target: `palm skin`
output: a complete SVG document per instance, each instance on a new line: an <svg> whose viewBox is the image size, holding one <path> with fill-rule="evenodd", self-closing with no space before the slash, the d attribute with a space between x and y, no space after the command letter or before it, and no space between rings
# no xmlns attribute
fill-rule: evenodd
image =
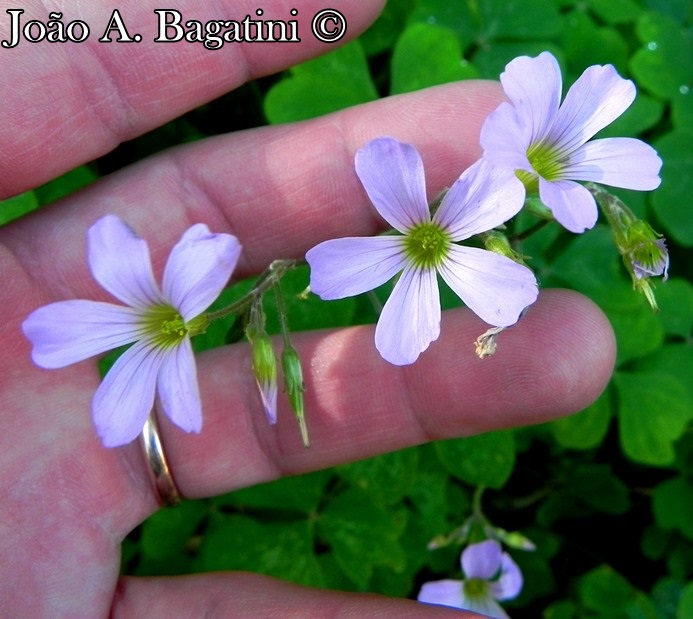
<svg viewBox="0 0 693 619"><path fill-rule="evenodd" d="M102 215L115 212L149 242L158 276L172 244L189 225L202 220L214 231L235 233L244 247L236 277L258 273L275 257L299 257L319 241L337 236L373 234L381 228L353 171L353 152L370 138L386 134L416 144L425 159L432 195L448 184L479 156L478 135L483 118L502 100L497 83L466 82L383 100L304 123L255 130L184 145L129 167L37 213L0 229L0 273L4 312L0 366L3 429L0 452L0 534L5 543L0 558L0 611L8 617L153 617L217 615L229 617L472 616L402 600L306 589L253 574L221 574L149 579L119 578L120 541L158 507L138 444L106 450L97 439L90 418L90 400L100 378L92 360L53 372L34 367L20 324L37 306L71 297L110 300L89 275L85 258L85 230ZM384 362L373 348L373 327L296 334L295 343L305 362L312 448L304 450L289 411L280 407L278 427L268 428L257 398L246 345L236 345L204 353L197 358L205 420L201 435L185 435L163 420L162 437L180 490L187 497L202 497L435 439L539 422L582 409L599 395L611 374L614 360L614 337L603 314L587 299L568 291L547 291L518 326L503 335L501 353L482 362L475 358L471 344L486 326L465 309L445 314L441 338L415 365L399 369ZM91 42L70 45L24 44L2 52L2 82L15 84L0 109L0 196L7 197L36 186L256 76L271 72L330 49L306 34L300 44L233 47L218 55L199 46L150 44L154 1L120 8L145 39L138 47ZM380 3L345 0L341 6L352 37L376 17ZM98 1L79 8L83 12L69 17L105 25L112 8ZM198 20L219 18L213 3L189 3ZM314 0L302 2L301 15L312 15L323 6ZM263 3L267 16L280 5L279 0ZM47 17L28 9L26 19Z"/></svg>

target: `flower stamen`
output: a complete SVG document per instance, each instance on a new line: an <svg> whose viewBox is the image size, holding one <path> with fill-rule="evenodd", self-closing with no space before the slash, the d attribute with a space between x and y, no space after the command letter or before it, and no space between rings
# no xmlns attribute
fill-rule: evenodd
<svg viewBox="0 0 693 619"><path fill-rule="evenodd" d="M406 255L417 267L430 268L434 268L442 264L448 255L451 242L449 234L436 224L427 222L419 224L410 229L405 238L404 245Z"/></svg>

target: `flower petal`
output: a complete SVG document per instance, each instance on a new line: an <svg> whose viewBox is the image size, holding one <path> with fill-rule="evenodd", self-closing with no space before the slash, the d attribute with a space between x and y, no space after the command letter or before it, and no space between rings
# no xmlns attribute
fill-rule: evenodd
<svg viewBox="0 0 693 619"><path fill-rule="evenodd" d="M495 110L488 115L483 124L480 135L480 144L484 151L483 158L496 165L514 170L522 169L531 172L533 168L527 157L527 151L531 143L532 135L531 127L519 119L517 110L508 102L504 102Z"/></svg>
<svg viewBox="0 0 693 619"><path fill-rule="evenodd" d="M463 591L461 604L464 609L480 614L485 617L497 619L510 619L509 615L503 609L490 595L484 596L472 596Z"/></svg>
<svg viewBox="0 0 693 619"><path fill-rule="evenodd" d="M506 600L516 598L520 593L523 586L523 576L519 567L507 553L503 553L501 561L500 576L498 580L490 583L491 593L496 600Z"/></svg>
<svg viewBox="0 0 693 619"><path fill-rule="evenodd" d="M423 603L440 605L462 609L463 582L459 580L453 580L449 579L424 583L421 588L417 596L417 600Z"/></svg>
<svg viewBox="0 0 693 619"><path fill-rule="evenodd" d="M519 212L524 204L525 190L523 183L519 180L512 169L496 167L481 159L467 169L447 192L433 220L448 232L454 241L462 240L479 233L487 231L507 221Z"/></svg>
<svg viewBox="0 0 693 619"><path fill-rule="evenodd" d="M540 195L541 200L552 212L556 220L568 230L575 233L581 233L594 226L598 218L598 212L595 200L591 193L583 186L571 181L563 181L549 182L540 177L539 181Z"/></svg>
<svg viewBox="0 0 693 619"><path fill-rule="evenodd" d="M268 422L272 425L276 424L277 420L277 406L278 386L277 381L269 381L262 383L256 379L256 381Z"/></svg>
<svg viewBox="0 0 693 619"><path fill-rule="evenodd" d="M633 102L636 92L633 82L620 77L612 65L595 65L587 68L569 90L561 106L548 140L562 150L570 152L586 142L600 130L608 125L621 115Z"/></svg>
<svg viewBox="0 0 693 619"><path fill-rule="evenodd" d="M537 282L531 270L504 256L482 249L453 245L450 249L450 257L438 270L445 281L467 306L483 320L491 325L505 327L516 323L524 309L535 301L538 295Z"/></svg>
<svg viewBox="0 0 693 619"><path fill-rule="evenodd" d="M311 268L310 285L312 291L325 300L338 299L356 295L375 288L383 284L404 268L406 264L403 247L403 236L380 236L378 237L349 237L325 241L307 252L306 259Z"/></svg>
<svg viewBox="0 0 693 619"><path fill-rule="evenodd" d="M376 347L384 359L395 365L405 365L413 363L432 341L438 338L440 331L441 310L436 273L434 269L418 269L410 267L404 269L382 311L376 327L375 336Z"/></svg>
<svg viewBox="0 0 693 619"><path fill-rule="evenodd" d="M500 77L504 91L516 109L521 123L531 128L530 137L530 142L539 141L544 137L552 125L559 108L562 91L562 78L560 68L554 56L548 52L543 52L534 58L524 56L516 58L509 63Z"/></svg>
<svg viewBox="0 0 693 619"><path fill-rule="evenodd" d="M237 263L241 250L240 244L235 236L223 233L215 234L211 233L205 224L196 224L187 230L172 250L166 265L163 278L163 289L165 297L180 313L184 320L190 320L205 311L219 295L227 283Z"/></svg>
<svg viewBox="0 0 693 619"><path fill-rule="evenodd" d="M416 149L411 145L400 142L390 137L380 137L369 142L355 154L355 169L372 203L383 218L392 226L401 232L405 232L410 228L419 223L430 221L430 215L426 193L424 170L422 160Z"/></svg>
<svg viewBox="0 0 693 619"><path fill-rule="evenodd" d="M106 375L94 396L92 404L92 413L97 432L106 447L116 447L130 442L136 438L141 431L153 407L157 374L163 360L162 350L153 348L145 342L137 342L121 355Z"/></svg>
<svg viewBox="0 0 693 619"><path fill-rule="evenodd" d="M163 298L154 278L148 245L146 241L136 236L132 229L115 215L106 215L91 226L87 233L88 251L88 260L91 272L98 283L106 290L125 304L135 307L144 307L163 303Z"/></svg>
<svg viewBox="0 0 693 619"><path fill-rule="evenodd" d="M132 308L107 303L84 300L69 300L50 304L39 308L30 314L24 322L22 328L25 335L33 344L32 359L36 365L49 369L60 368L132 342L140 337L140 317L138 311Z"/></svg>
<svg viewBox="0 0 693 619"><path fill-rule="evenodd" d="M179 345L165 351L158 375L157 390L161 409L171 420L175 424L186 432L200 432L202 425L202 410L194 356L189 338L185 337Z"/></svg>
<svg viewBox="0 0 693 619"><path fill-rule="evenodd" d="M461 555L461 561L462 569L466 578L470 579L474 578L484 580L490 580L498 573L501 566L502 552L501 545L495 540L489 539L482 542L471 544L465 548Z"/></svg>
<svg viewBox="0 0 693 619"><path fill-rule="evenodd" d="M607 138L587 142L571 160L569 168L566 172L567 177L574 180L591 181L612 186L636 190L651 190L657 188L661 182L659 174L662 165L662 161L653 148L642 141L632 138Z"/></svg>

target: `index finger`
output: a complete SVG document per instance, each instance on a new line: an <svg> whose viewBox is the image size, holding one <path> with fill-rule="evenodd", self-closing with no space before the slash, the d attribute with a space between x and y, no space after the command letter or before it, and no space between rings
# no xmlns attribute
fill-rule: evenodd
<svg viewBox="0 0 693 619"><path fill-rule="evenodd" d="M175 3L176 9L163 9L157 0L121 3L120 10L105 2L67 3L63 11L50 13L38 2L19 10L10 3L0 2L0 40L7 43L0 48L0 82L4 85L0 121L0 198L16 194L108 152L120 143L133 138L256 77L272 73L334 48L311 34L312 17L324 8L324 0L303 0L298 8L283 0L266 0L260 4L249 2L218 3L187 0ZM49 18L66 25L79 20L90 32L83 42L26 42L23 27L34 19L46 24ZM384 2L380 0L342 0L338 7L347 29L340 44L356 36L376 17ZM213 50L204 47L208 23L224 22L232 40ZM76 26L72 31L75 38L81 38L83 30ZM269 40L279 38L284 30L288 41ZM264 30L264 40L258 39L258 27ZM41 28L32 28L36 38ZM192 32L188 40L182 33ZM162 26L176 21L176 26Z"/></svg>

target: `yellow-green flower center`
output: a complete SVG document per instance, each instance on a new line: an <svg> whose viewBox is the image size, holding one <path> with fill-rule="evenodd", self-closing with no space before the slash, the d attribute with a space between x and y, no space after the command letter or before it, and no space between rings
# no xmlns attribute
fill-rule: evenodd
<svg viewBox="0 0 693 619"><path fill-rule="evenodd" d="M167 348L179 345L186 336L202 333L206 328L208 320L204 314L192 319L186 323L178 311L171 306L163 305L149 308L143 318L143 328L144 334L156 347Z"/></svg>
<svg viewBox="0 0 693 619"><path fill-rule="evenodd" d="M565 162L561 159L560 154L553 146L539 142L531 145L527 152L527 156L536 174L525 171L518 171L517 175L525 185L528 191L536 192L538 189L538 180L537 176L541 177L548 181L556 181L562 179L565 166Z"/></svg>
<svg viewBox="0 0 693 619"><path fill-rule="evenodd" d="M406 255L416 267L432 268L439 266L448 255L451 243L451 239L448 233L434 223L425 223L417 225L410 229L404 239L404 247Z"/></svg>
<svg viewBox="0 0 693 619"><path fill-rule="evenodd" d="M469 598L484 598L489 596L489 582L485 580L477 578L471 578L465 580L463 584L464 590L466 594Z"/></svg>

